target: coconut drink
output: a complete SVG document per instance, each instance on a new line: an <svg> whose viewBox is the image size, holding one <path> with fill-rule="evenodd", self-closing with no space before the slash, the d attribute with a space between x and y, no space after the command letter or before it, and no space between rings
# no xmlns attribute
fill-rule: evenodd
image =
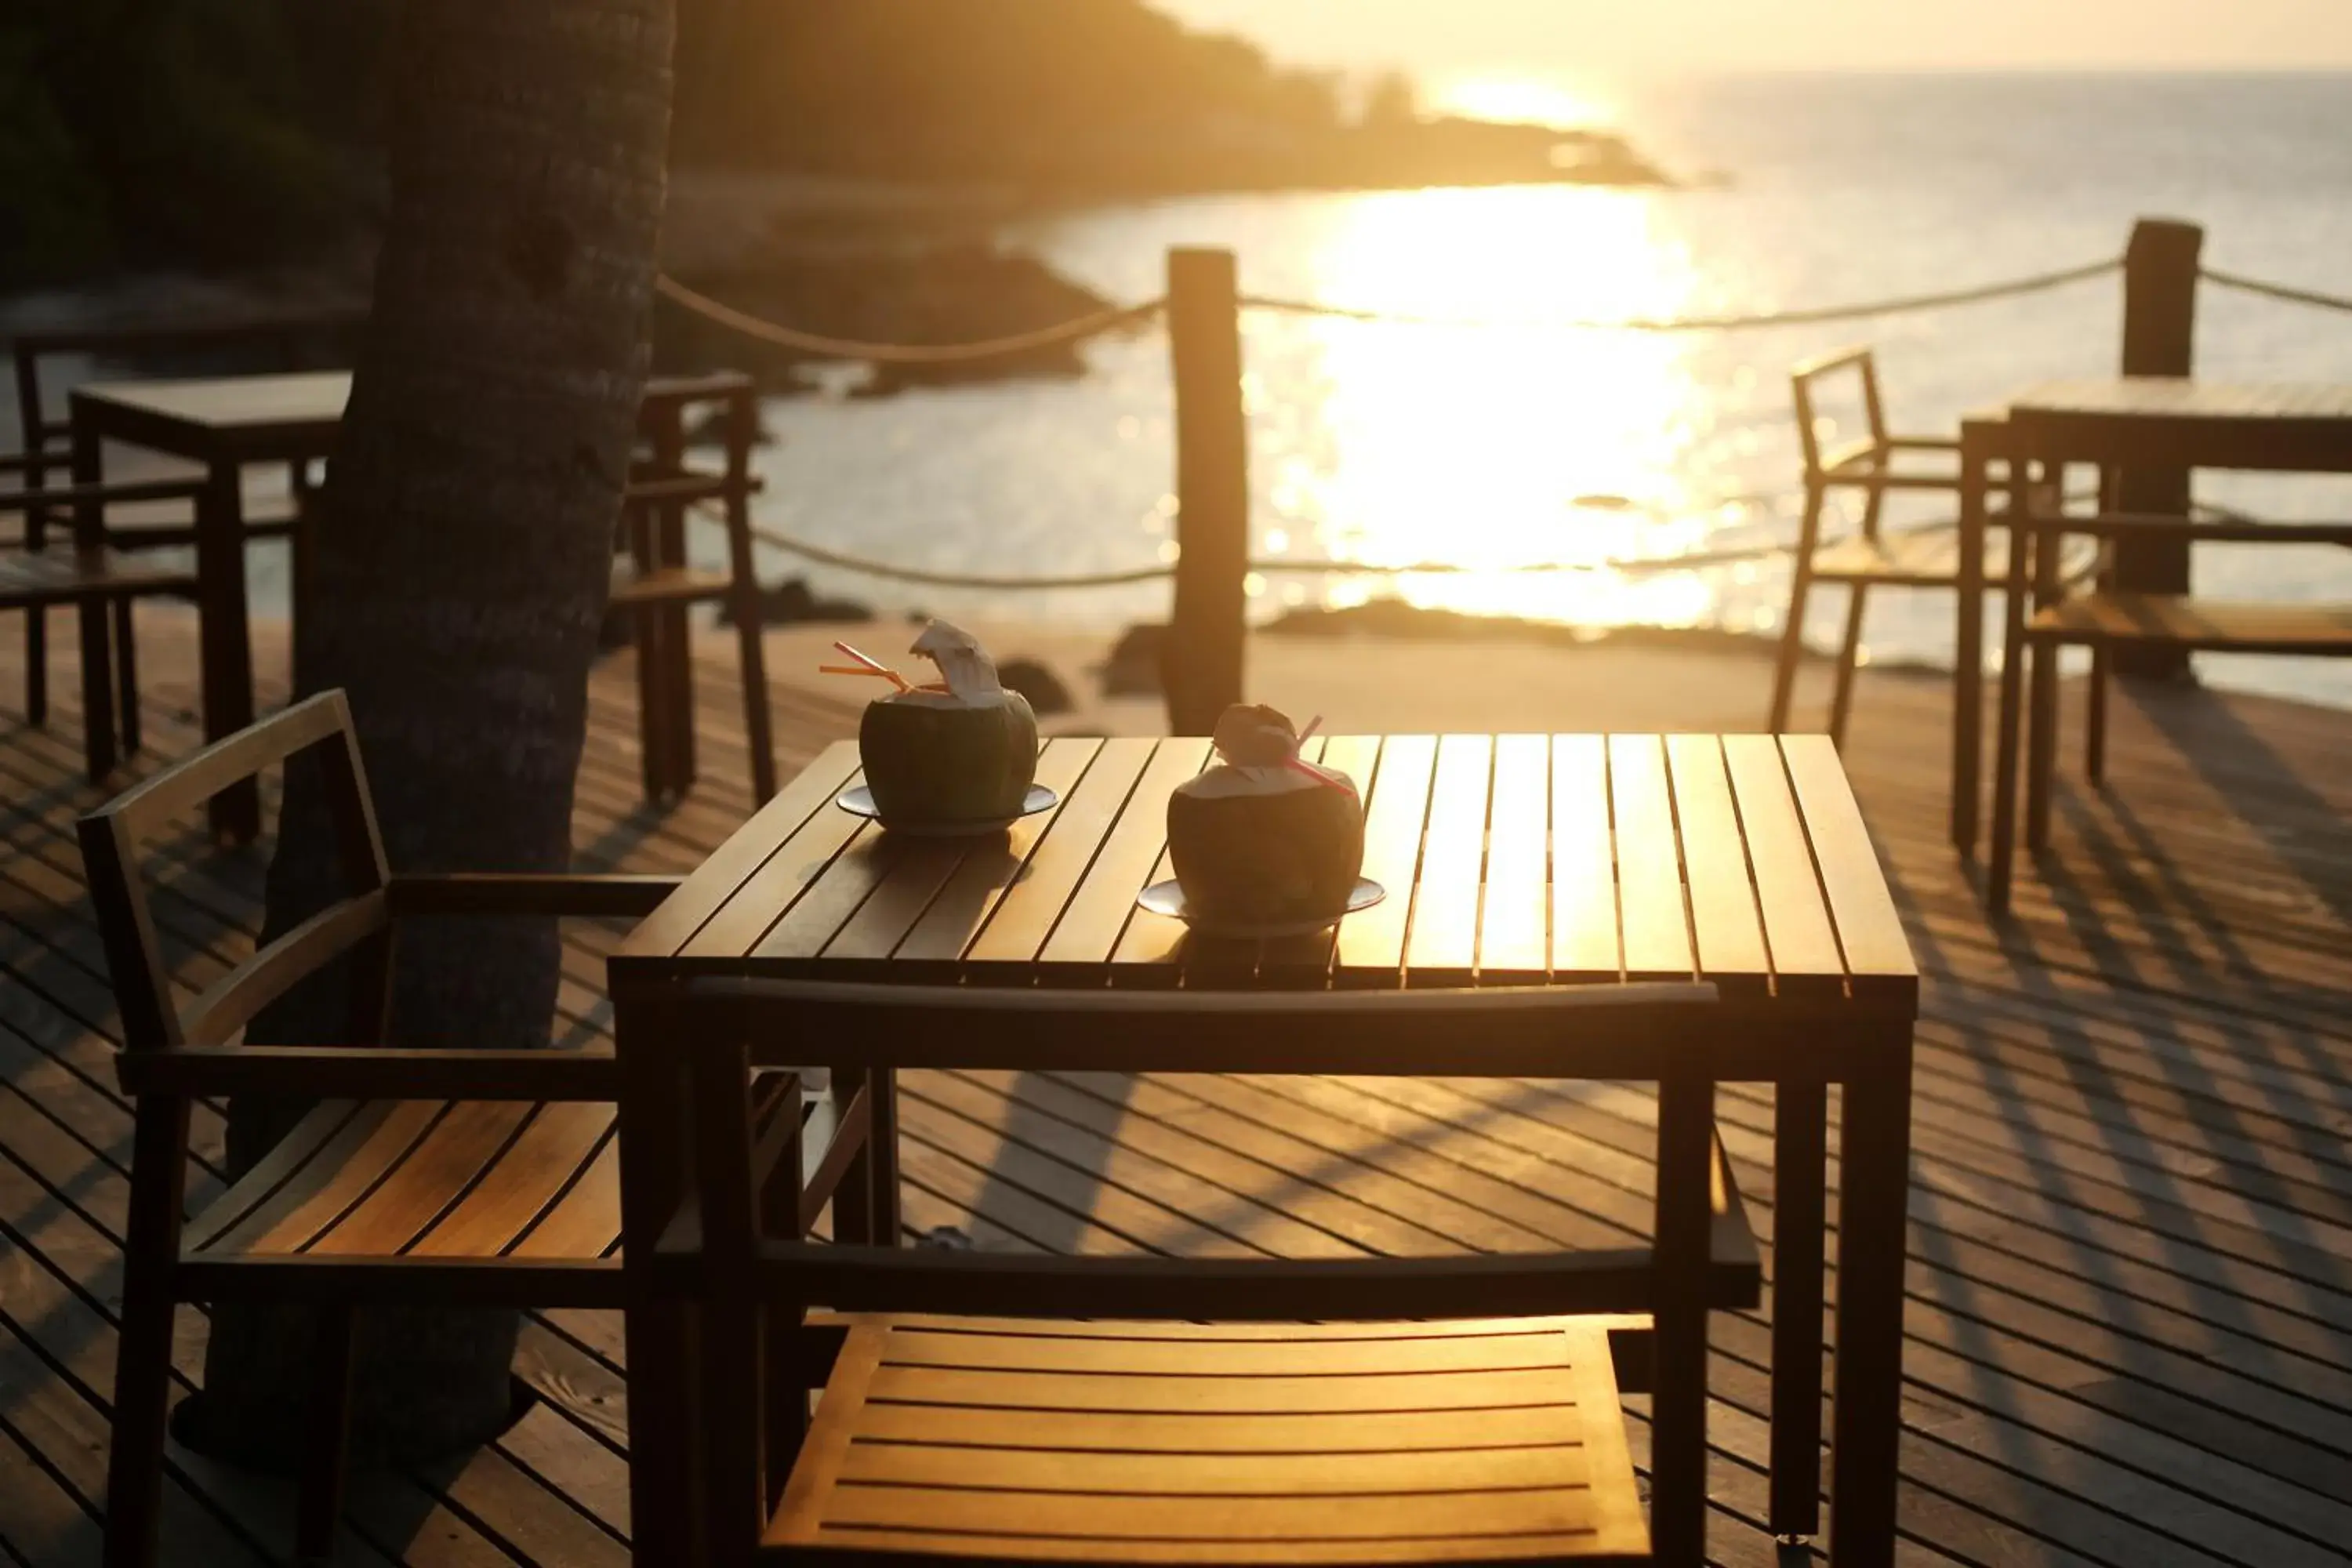
<svg viewBox="0 0 2352 1568"><path fill-rule="evenodd" d="M1001 685L992 659L972 636L944 621L930 622L909 650L937 666L941 680L915 687L877 666L899 689L866 706L860 723L859 746L866 784L883 826L936 828L964 823L996 825L1022 814L1034 777L1039 739L1035 718L1025 697Z"/></svg>
<svg viewBox="0 0 2352 1568"><path fill-rule="evenodd" d="M1356 784L1345 773L1307 763L1299 756L1300 738L1286 716L1269 707L1236 705L1224 710L1212 738L1220 761L1171 793L1166 823L1171 859L1191 921L1239 929L1339 918L1346 910L1359 878L1364 847L1364 814Z"/></svg>

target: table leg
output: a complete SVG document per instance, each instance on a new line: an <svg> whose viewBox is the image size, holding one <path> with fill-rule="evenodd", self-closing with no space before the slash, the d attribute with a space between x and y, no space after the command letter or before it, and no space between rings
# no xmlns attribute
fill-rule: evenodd
<svg viewBox="0 0 2352 1568"><path fill-rule="evenodd" d="M1829 1562L1832 1568L1885 1568L1894 1562L1899 1470L1904 1291L1906 1256L1911 1068L1910 1026L1906 1023L1898 1035L1875 1040L1866 1066L1845 1081L1841 1119L1841 1215Z"/></svg>
<svg viewBox="0 0 2352 1568"><path fill-rule="evenodd" d="M1953 843L1964 856L1972 856L1976 847L1981 763L1983 605L1986 587L1985 559L1988 531L1987 477L1991 445L1990 430L1971 421L1963 425L1958 520L1950 826Z"/></svg>
<svg viewBox="0 0 2352 1568"><path fill-rule="evenodd" d="M108 602L86 598L78 606L87 770L92 783L105 779L118 761ZM86 423L77 420L72 434L72 471L75 484L98 483L102 477L102 450L97 431ZM73 519L73 543L77 550L103 543L103 526L95 502L78 503ZM40 625L45 612L37 606L27 612L34 625Z"/></svg>
<svg viewBox="0 0 2352 1568"><path fill-rule="evenodd" d="M237 465L215 462L210 468L196 502L196 563L205 731L208 742L251 725L255 707L246 579L245 530ZM236 843L251 842L261 831L257 783L248 778L228 788L210 803L210 818L215 836Z"/></svg>
<svg viewBox="0 0 2352 1568"><path fill-rule="evenodd" d="M1710 1222L1707 1191L1714 1122L1714 1083L1670 1078L1659 1083L1658 1177L1655 1220L1658 1297L1654 1312L1654 1373L1652 1394L1652 1538L1655 1562L1694 1567L1706 1562L1706 1521L1708 1313L1706 1298Z"/></svg>
<svg viewBox="0 0 2352 1568"><path fill-rule="evenodd" d="M1769 1530L1779 1538L1811 1537L1819 1532L1820 1514L1826 1089L1821 1080L1780 1082L1775 1090L1775 1143Z"/></svg>
<svg viewBox="0 0 2352 1568"><path fill-rule="evenodd" d="M765 1394L782 1369L767 1364L765 1327L753 1259L764 1205L753 1169L748 1047L739 1038L725 1049L709 1041L698 1042L691 1070L695 1084L689 1145L697 1157L705 1271L697 1338L701 1388L698 1428L703 1452L700 1472L705 1492L701 1521L710 1568L749 1568L766 1523Z"/></svg>
<svg viewBox="0 0 2352 1568"><path fill-rule="evenodd" d="M666 767L670 787L682 797L697 778L695 699L692 679L692 654L688 610L685 605L668 605L657 609L665 651L660 670L661 700L670 716L666 740L668 751ZM656 552L665 565L684 569L688 565L686 545L686 506L672 500L655 508ZM682 406L672 405L654 435L653 447L657 465L665 475L683 474L687 467Z"/></svg>
<svg viewBox="0 0 2352 1568"><path fill-rule="evenodd" d="M843 1172L833 1199L833 1240L843 1243L870 1243L874 1238L873 1194L873 1152L880 1132L879 1108L869 1096L866 1129L862 1143ZM831 1081L837 1106L845 1115L869 1081L865 1068L835 1065L831 1069Z"/></svg>
<svg viewBox="0 0 2352 1568"><path fill-rule="evenodd" d="M2010 563L2003 600L2003 661L2000 672L1990 851L1985 875L1988 910L1998 916L2009 910L2013 872L2017 784L2023 675L2033 647L2024 637L2028 561L2035 532L2023 509L2028 503L2016 460L2012 458L2009 503Z"/></svg>
<svg viewBox="0 0 2352 1568"><path fill-rule="evenodd" d="M873 1069L869 1081L871 1117L869 1127L870 1175L872 1196L872 1234L875 1244L888 1247L899 1245L901 1238L901 1205L897 1118L897 1089L894 1068Z"/></svg>
<svg viewBox="0 0 2352 1568"><path fill-rule="evenodd" d="M627 1360L629 1469L633 1561L646 1568L667 1568L700 1562L693 1309L688 1302L664 1297L652 1275L653 1247L684 1191L686 1152L686 1054L675 1013L654 1003L619 1000L614 1012L615 1046L623 1073L618 1111L624 1257L627 1285L625 1339Z"/></svg>
<svg viewBox="0 0 2352 1568"><path fill-rule="evenodd" d="M2030 671L2026 772L2025 841L2035 851L2048 847L2058 721L2061 645L2052 643L2037 648ZM2065 534L2054 528L2036 532L2032 566L2033 587L2032 607L2037 613L2058 605L2063 596L2058 566ZM2061 463L2051 466L2044 475L2055 511L2063 512L2066 466Z"/></svg>

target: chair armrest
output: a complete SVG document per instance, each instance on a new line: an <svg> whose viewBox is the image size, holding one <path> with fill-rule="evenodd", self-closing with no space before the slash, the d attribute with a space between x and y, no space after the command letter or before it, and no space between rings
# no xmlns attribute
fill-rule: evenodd
<svg viewBox="0 0 2352 1568"><path fill-rule="evenodd" d="M0 512L20 512L38 509L68 507L78 503L131 502L166 500L196 500L202 487L198 480L173 479L136 481L113 481L51 486L46 485L0 490Z"/></svg>
<svg viewBox="0 0 2352 1568"><path fill-rule="evenodd" d="M1958 452L1961 447L1958 437L1907 436L1889 437L1885 444L1890 449L1918 451Z"/></svg>
<svg viewBox="0 0 2352 1568"><path fill-rule="evenodd" d="M659 875L539 873L419 873L394 875L385 890L389 908L394 917L476 915L593 918L648 915L681 884L682 877Z"/></svg>
<svg viewBox="0 0 2352 1568"><path fill-rule="evenodd" d="M600 1100L616 1098L619 1079L616 1058L608 1049L481 1050L340 1047L209 1047L124 1051L116 1058L119 1082L125 1094L189 1097L250 1094L344 1099L461 1099L499 1100Z"/></svg>

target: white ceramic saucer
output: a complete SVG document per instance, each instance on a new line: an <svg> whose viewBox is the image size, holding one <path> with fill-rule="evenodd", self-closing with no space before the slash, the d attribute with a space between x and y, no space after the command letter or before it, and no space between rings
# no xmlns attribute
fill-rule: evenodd
<svg viewBox="0 0 2352 1568"><path fill-rule="evenodd" d="M1311 935L1333 926L1346 916L1378 904L1386 897L1385 888L1368 878L1359 878L1343 910L1326 917L1251 925L1231 925L1196 921L1191 916L1181 885L1172 879L1149 885L1136 899L1139 906L1148 911L1181 921L1204 936L1238 940L1266 940Z"/></svg>
<svg viewBox="0 0 2352 1568"><path fill-rule="evenodd" d="M1048 786L1033 784L1019 812L1002 818L947 823L885 823L886 830L912 837L952 837L982 836L1001 831L1022 818L1049 810L1059 803L1059 795ZM853 815L880 822L881 816L867 787L860 785L844 791L834 802L839 808Z"/></svg>

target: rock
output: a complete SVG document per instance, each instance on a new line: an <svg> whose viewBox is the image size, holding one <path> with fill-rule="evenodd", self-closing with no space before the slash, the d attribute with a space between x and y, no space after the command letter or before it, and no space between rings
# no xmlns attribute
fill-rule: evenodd
<svg viewBox="0 0 2352 1568"><path fill-rule="evenodd" d="M1165 625L1146 623L1129 627L1119 639L1098 671L1105 697L1157 696L1163 693L1162 662L1169 629Z"/></svg>
<svg viewBox="0 0 2352 1568"><path fill-rule="evenodd" d="M1026 699L1034 711L1042 716L1069 712L1076 706L1071 692L1055 672L1044 663L1031 658L1016 658L1003 662L997 668L1001 684Z"/></svg>
<svg viewBox="0 0 2352 1568"><path fill-rule="evenodd" d="M866 623L877 618L872 607L858 601L819 597L803 578L794 577L761 590L759 599L762 625L781 625L808 623ZM731 606L721 601L717 623L723 627L733 624Z"/></svg>

